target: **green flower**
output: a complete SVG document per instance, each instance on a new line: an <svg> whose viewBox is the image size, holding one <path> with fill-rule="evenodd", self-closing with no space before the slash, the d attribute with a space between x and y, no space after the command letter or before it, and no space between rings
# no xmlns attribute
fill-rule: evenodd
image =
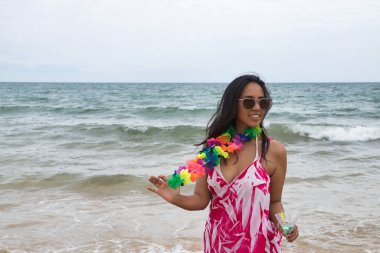
<svg viewBox="0 0 380 253"><path fill-rule="evenodd" d="M183 184L184 180L185 179L181 178L179 174L176 173L174 174L170 177L168 179L168 184L171 188L175 189L181 185Z"/></svg>
<svg viewBox="0 0 380 253"><path fill-rule="evenodd" d="M256 138L256 136L260 135L262 132L262 128L258 127L254 127L256 128L249 128L245 129L244 134L246 136L251 138L252 139Z"/></svg>

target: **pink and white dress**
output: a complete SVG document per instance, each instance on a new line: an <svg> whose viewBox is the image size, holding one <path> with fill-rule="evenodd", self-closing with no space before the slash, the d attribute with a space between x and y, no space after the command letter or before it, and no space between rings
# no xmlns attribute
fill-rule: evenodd
<svg viewBox="0 0 380 253"><path fill-rule="evenodd" d="M237 177L229 183L224 178L221 172L220 165L215 166L214 169L209 171L207 181L209 189L212 195L209 217L205 225L204 238L204 252L211 253L223 253L274 252L281 252L280 241L281 243L281 235L279 231L269 219L270 191L270 178L262 164L262 158L258 154L258 143L256 137L256 156L254 161Z"/></svg>

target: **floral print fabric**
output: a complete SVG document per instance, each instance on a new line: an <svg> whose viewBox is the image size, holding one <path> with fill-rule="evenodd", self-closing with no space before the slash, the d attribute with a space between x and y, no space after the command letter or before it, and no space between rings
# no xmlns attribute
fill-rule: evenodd
<svg viewBox="0 0 380 253"><path fill-rule="evenodd" d="M224 178L220 169L220 165L209 171L207 180L209 189L212 195L209 217L205 225L204 238L204 251L208 253L236 253L240 252L244 253L253 252L281 252L280 241L281 243L281 235L269 218L270 192L270 178L261 163L261 158L256 155L255 161L246 168L242 173L229 183Z"/></svg>

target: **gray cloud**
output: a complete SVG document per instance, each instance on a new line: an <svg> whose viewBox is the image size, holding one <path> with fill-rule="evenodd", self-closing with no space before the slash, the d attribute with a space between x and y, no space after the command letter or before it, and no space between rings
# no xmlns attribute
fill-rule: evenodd
<svg viewBox="0 0 380 253"><path fill-rule="evenodd" d="M374 69L380 64L380 32L380 2L374 0L320 1L302 0L267 1L223 0L197 1L193 0L181 1L158 0L124 1L119 0L111 1L58 0L10 1L0 0L0 67L0 81L153 81L226 81L241 73L248 71L258 72L269 81L380 81L380 73Z"/></svg>

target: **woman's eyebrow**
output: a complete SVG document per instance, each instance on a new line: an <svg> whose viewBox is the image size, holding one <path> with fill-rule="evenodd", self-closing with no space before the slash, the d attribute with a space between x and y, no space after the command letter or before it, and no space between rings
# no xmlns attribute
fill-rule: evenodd
<svg viewBox="0 0 380 253"><path fill-rule="evenodd" d="M253 96L244 96L241 98L256 98ZM265 98L265 96L259 96L258 98L260 99L261 98Z"/></svg>

